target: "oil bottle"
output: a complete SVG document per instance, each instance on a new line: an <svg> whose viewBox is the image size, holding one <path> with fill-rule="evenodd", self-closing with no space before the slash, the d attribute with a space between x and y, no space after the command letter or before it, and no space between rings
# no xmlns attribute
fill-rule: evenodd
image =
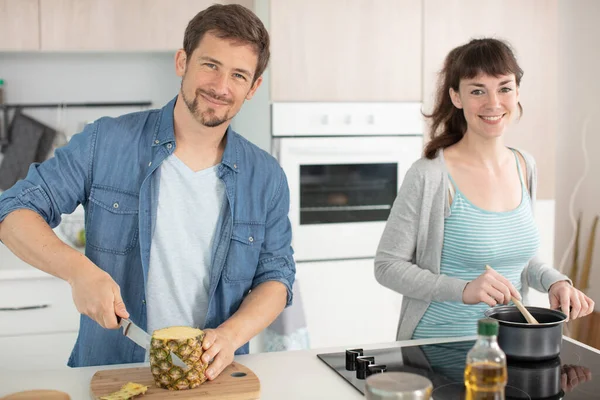
<svg viewBox="0 0 600 400"><path fill-rule="evenodd" d="M496 320L490 318L478 319L478 337L474 346L467 354L466 365L464 376L464 381L466 389L466 393L465 400L505 400L505 388L507 381L507 377L506 356L499 346L497 341L497 337L499 326Z"/></svg>

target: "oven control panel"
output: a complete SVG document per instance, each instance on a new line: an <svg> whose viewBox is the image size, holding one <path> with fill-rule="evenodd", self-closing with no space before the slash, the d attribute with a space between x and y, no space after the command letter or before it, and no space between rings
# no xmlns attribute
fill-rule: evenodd
<svg viewBox="0 0 600 400"><path fill-rule="evenodd" d="M272 108L272 132L274 137L321 136L342 136L397 135L422 135L424 130L424 119L422 115L422 104L414 102L360 103L273 103Z"/></svg>

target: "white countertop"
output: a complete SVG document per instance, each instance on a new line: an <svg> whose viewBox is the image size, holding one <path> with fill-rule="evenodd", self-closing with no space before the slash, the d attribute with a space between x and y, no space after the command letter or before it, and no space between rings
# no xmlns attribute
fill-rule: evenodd
<svg viewBox="0 0 600 400"><path fill-rule="evenodd" d="M250 368L260 378L261 388L261 400L271 400L342 399L351 400L364 398L356 390L318 358L316 354L341 351L358 346L346 346L333 348L251 354L235 357L236 361ZM100 369L127 368L146 364L132 364L75 368L65 368L57 370L11 371L4 367L9 364L5 360L0 365L0 397L15 392L38 389L58 390L68 393L73 400L90 399L90 384L92 376ZM377 348L448 342L473 339L473 337L446 339L430 339L366 345L360 345L364 350Z"/></svg>
<svg viewBox="0 0 600 400"><path fill-rule="evenodd" d="M468 337L445 339L430 339L333 348L298 351L263 353L238 356L235 359L255 372L261 383L261 400L280 400L331 399L359 400L365 398L316 356L316 354L343 351L348 348L361 347L366 350L371 349L471 340L476 337ZM111 368L123 368L135 366L141 366L145 364L133 364L77 368L67 368L49 371L10 371L1 367L7 365L4 361L0 366L0 396L20 391L38 389L49 389L60 390L69 394L73 400L90 399L90 381L96 371ZM566 337L564 338L600 354L600 351Z"/></svg>

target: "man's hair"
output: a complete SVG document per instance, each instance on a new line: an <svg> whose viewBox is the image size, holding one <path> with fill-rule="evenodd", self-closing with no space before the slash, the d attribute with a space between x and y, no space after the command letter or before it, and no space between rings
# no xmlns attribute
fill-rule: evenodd
<svg viewBox="0 0 600 400"><path fill-rule="evenodd" d="M242 45L249 44L253 46L258 57L258 62L253 78L252 84L260 77L266 68L270 57L270 40L268 32L261 21L252 11L238 4L221 5L215 4L200 12L189 22L184 35L183 47L188 59L200 43L204 35L209 32L222 39L231 39Z"/></svg>

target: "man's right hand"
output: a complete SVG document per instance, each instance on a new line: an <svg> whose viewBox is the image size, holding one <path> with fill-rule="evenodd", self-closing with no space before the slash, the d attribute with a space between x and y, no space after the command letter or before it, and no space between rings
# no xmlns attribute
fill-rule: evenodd
<svg viewBox="0 0 600 400"><path fill-rule="evenodd" d="M520 300L520 295L511 282L494 270L487 270L474 280L469 282L465 287L462 298L464 304L476 304L483 302L492 307L498 304L508 304L511 300L511 296Z"/></svg>
<svg viewBox="0 0 600 400"><path fill-rule="evenodd" d="M104 328L115 329L119 327L116 316L124 318L129 318L129 314L126 309L125 305L121 296L119 287L109 274L92 264L93 265L84 267L79 271L69 281L72 288L73 299L77 309L80 313L86 315L95 321Z"/></svg>

